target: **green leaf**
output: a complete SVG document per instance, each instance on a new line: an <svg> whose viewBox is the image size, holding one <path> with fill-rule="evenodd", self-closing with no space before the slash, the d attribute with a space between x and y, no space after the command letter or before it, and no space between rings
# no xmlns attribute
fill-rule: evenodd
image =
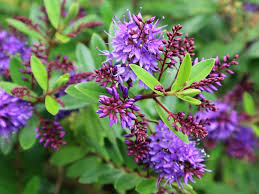
<svg viewBox="0 0 259 194"><path fill-rule="evenodd" d="M35 31L31 29L25 24L22 22L15 19L9 19L11 18L7 19L8 24L9 24L13 26L18 30L28 35L37 39L39 39L45 42L46 42L45 38L38 32Z"/></svg>
<svg viewBox="0 0 259 194"><path fill-rule="evenodd" d="M0 88L4 89L8 94L12 95L11 90L14 88L19 86L19 85L14 83L5 81L1 81L0 84ZM31 92L31 95L36 96L37 96L33 91L29 91ZM31 98L28 100L32 101L36 100L33 98ZM25 100L27 100L27 97L22 98Z"/></svg>
<svg viewBox="0 0 259 194"><path fill-rule="evenodd" d="M54 152L50 159L50 163L59 166L63 166L78 160L84 157L85 153L86 153L84 149L83 151L83 148L75 146L64 146L66 147L62 147L59 152Z"/></svg>
<svg viewBox="0 0 259 194"><path fill-rule="evenodd" d="M257 137L259 137L259 127L258 126L253 124L254 125L251 125L252 128Z"/></svg>
<svg viewBox="0 0 259 194"><path fill-rule="evenodd" d="M112 21L109 28L109 32L108 41L110 43L112 43L112 37L114 37L115 33L115 32L118 28L117 25L115 25ZM112 44L107 45L109 46L109 50L112 51L113 49Z"/></svg>
<svg viewBox="0 0 259 194"><path fill-rule="evenodd" d="M154 89L156 85L162 85L159 81L144 69L141 67L137 65L131 64L130 66L131 68L139 79L145 83L148 87L156 93L160 95L163 95L163 93Z"/></svg>
<svg viewBox="0 0 259 194"><path fill-rule="evenodd" d="M95 66L93 58L90 51L88 47L87 47L83 44L82 43L78 43L76 47L76 54L78 65L78 69L81 71L89 71L94 72Z"/></svg>
<svg viewBox="0 0 259 194"><path fill-rule="evenodd" d="M14 88L19 86L19 85L14 83L5 81L1 81L0 84L0 88L4 89L8 94L11 94L11 90Z"/></svg>
<svg viewBox="0 0 259 194"><path fill-rule="evenodd" d="M17 133L11 133L8 137L8 138L4 136L1 135L0 138L0 149L4 155L5 155L9 154L12 150L16 142L17 138Z"/></svg>
<svg viewBox="0 0 259 194"><path fill-rule="evenodd" d="M142 194L146 194L155 193L157 192L156 179L152 179L154 178L150 179L144 179L140 182L138 183L136 187L136 191Z"/></svg>
<svg viewBox="0 0 259 194"><path fill-rule="evenodd" d="M191 194L197 194L197 193L190 184L184 184L184 189L190 193ZM177 186L178 186L178 185L177 184Z"/></svg>
<svg viewBox="0 0 259 194"><path fill-rule="evenodd" d="M65 85L65 83L66 85L69 80L69 73L65 73L67 74L62 75L57 79L55 83L54 88L58 88Z"/></svg>
<svg viewBox="0 0 259 194"><path fill-rule="evenodd" d="M94 14L88 14L90 15L86 14L88 15L84 17L76 20L75 21L72 25L69 25L65 26L65 30L64 28L63 33L67 34L76 29L80 26L79 25L85 24L89 22L94 22L102 20L98 16Z"/></svg>
<svg viewBox="0 0 259 194"><path fill-rule="evenodd" d="M114 184L116 190L121 191L126 191L134 188L138 183L141 179L137 175L133 174L124 174L122 175L116 180L115 185Z"/></svg>
<svg viewBox="0 0 259 194"><path fill-rule="evenodd" d="M76 85L75 86L76 90L77 89L87 97L87 100L92 101L96 103L98 100L100 95L106 94L107 93L105 88L99 86L99 84L95 82L82 82L84 83L80 83Z"/></svg>
<svg viewBox="0 0 259 194"><path fill-rule="evenodd" d="M189 79L192 67L192 63L191 58L189 53L187 53L184 58L179 70L175 81L173 85L172 86L171 91L177 91L183 88L185 84Z"/></svg>
<svg viewBox="0 0 259 194"><path fill-rule="evenodd" d="M41 88L45 91L47 90L48 83L48 79L47 72L44 66L40 60L40 59L35 56L32 56L31 59L31 70L34 76Z"/></svg>
<svg viewBox="0 0 259 194"><path fill-rule="evenodd" d="M55 37L58 41L62 43L66 43L70 41L72 39L70 37L60 33L56 33L55 36Z"/></svg>
<svg viewBox="0 0 259 194"><path fill-rule="evenodd" d="M83 184L89 184L97 181L99 176L103 174L106 171L111 168L108 164L103 164L99 165L95 167L94 167L91 165L87 171L79 178L79 182Z"/></svg>
<svg viewBox="0 0 259 194"><path fill-rule="evenodd" d="M59 1L57 0L44 0L44 4L47 12L48 17L50 21L54 28L55 27L57 29L59 24L61 15L60 10L61 12L61 7Z"/></svg>
<svg viewBox="0 0 259 194"><path fill-rule="evenodd" d="M24 74L25 73L20 72L20 69L25 69L25 65L24 67L21 63L21 60L19 58L15 57L11 57L10 62L10 74L13 82L17 83L18 85L30 87L30 82L27 82L22 79L23 75L24 76L29 80L30 80L30 77L29 76Z"/></svg>
<svg viewBox="0 0 259 194"><path fill-rule="evenodd" d="M113 8L114 8L111 3L111 1L103 1L100 7L100 13L104 22L105 26L105 30L106 29L110 26L108 26L112 20L113 16L116 14L116 16L117 16L116 12L115 14Z"/></svg>
<svg viewBox="0 0 259 194"><path fill-rule="evenodd" d="M172 127L172 122L167 120L168 116L168 113L161 107L157 104L156 103L155 107L158 114L162 120L173 133L183 141L188 144L189 142L188 137L185 133L184 135L181 131L176 131L174 127Z"/></svg>
<svg viewBox="0 0 259 194"><path fill-rule="evenodd" d="M66 15L64 22L63 21L63 25L64 27L69 24L69 22L77 16L79 9L79 4L78 2L74 2L70 7L68 11L67 17Z"/></svg>
<svg viewBox="0 0 259 194"><path fill-rule="evenodd" d="M80 176L84 174L84 172L89 170L91 166L91 168L95 168L99 165L100 165L101 160L98 158L94 156L90 156L92 157L85 158L78 161L74 163L70 166L67 168L66 175L71 178L75 178Z"/></svg>
<svg viewBox="0 0 259 194"><path fill-rule="evenodd" d="M40 178L36 176L35 176L31 178L26 185L24 190L22 194L38 194L40 183Z"/></svg>
<svg viewBox="0 0 259 194"><path fill-rule="evenodd" d="M48 112L52 114L52 115L56 115L58 113L59 109L59 104L54 97L47 95L45 98L45 106Z"/></svg>
<svg viewBox="0 0 259 194"><path fill-rule="evenodd" d="M100 68L102 66L102 62L106 60L106 56L102 55L99 54L101 54L99 50L107 50L107 46L106 46L104 41L103 40L98 34L94 33L91 38L90 43L90 49L92 54L95 61L95 64L96 68Z"/></svg>
<svg viewBox="0 0 259 194"><path fill-rule="evenodd" d="M89 102L88 96L85 95L75 87L76 85L77 84L73 84L66 88L65 92L71 96L78 99L83 100L85 102Z"/></svg>
<svg viewBox="0 0 259 194"><path fill-rule="evenodd" d="M243 104L245 111L247 114L254 115L255 113L255 105L254 101L252 97L249 93L245 92L243 95Z"/></svg>
<svg viewBox="0 0 259 194"><path fill-rule="evenodd" d="M21 147L25 150L29 149L33 146L36 141L36 134L35 130L39 122L38 118L35 116L31 116L33 117L26 122L26 126L22 129L21 130L19 136L19 140Z"/></svg>
<svg viewBox="0 0 259 194"><path fill-rule="evenodd" d="M201 93L202 92L198 89L187 89L179 92L177 92L177 95L190 96L195 96Z"/></svg>
<svg viewBox="0 0 259 194"><path fill-rule="evenodd" d="M103 184L111 184L115 182L123 173L124 172L120 169L112 168L110 169L108 169L101 174L98 178L98 183Z"/></svg>
<svg viewBox="0 0 259 194"><path fill-rule="evenodd" d="M194 81L198 82L204 79L208 76L212 69L215 63L215 59L208 59L203 61L202 61L198 63L193 66L192 66L189 80L187 85L191 85Z"/></svg>
<svg viewBox="0 0 259 194"><path fill-rule="evenodd" d="M191 104L198 105L202 104L201 103L201 101L190 96L189 96L175 95L182 100L187 102Z"/></svg>
<svg viewBox="0 0 259 194"><path fill-rule="evenodd" d="M60 110L74 110L80 108L81 108L87 105L88 103L84 101L77 98L75 98L69 95L65 95L60 98L58 99L62 100L65 105L65 107L60 107Z"/></svg>

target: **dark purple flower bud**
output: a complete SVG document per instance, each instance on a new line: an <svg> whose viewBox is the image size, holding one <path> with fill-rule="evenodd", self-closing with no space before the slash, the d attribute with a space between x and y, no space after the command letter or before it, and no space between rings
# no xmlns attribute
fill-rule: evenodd
<svg viewBox="0 0 259 194"><path fill-rule="evenodd" d="M59 151L61 145L62 146L66 144L66 143L63 139L65 135L65 132L63 127L59 123L55 121L45 120L41 120L40 122L40 126L37 127L36 130L37 133L36 138L39 138L39 142L44 144L44 147L48 147L55 150Z"/></svg>
<svg viewBox="0 0 259 194"><path fill-rule="evenodd" d="M155 84L154 89L161 92L164 92L164 87L161 85L156 85Z"/></svg>

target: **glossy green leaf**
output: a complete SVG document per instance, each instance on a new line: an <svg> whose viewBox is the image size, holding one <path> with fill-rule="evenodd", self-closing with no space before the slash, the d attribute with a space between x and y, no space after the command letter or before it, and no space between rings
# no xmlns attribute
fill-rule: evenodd
<svg viewBox="0 0 259 194"><path fill-rule="evenodd" d="M96 182L98 180L99 176L103 174L103 173L111 168L108 164L102 164L100 165L99 165L95 167L94 167L91 165L87 171L79 178L79 182L83 184L88 184Z"/></svg>
<svg viewBox="0 0 259 194"><path fill-rule="evenodd" d="M69 24L69 22L77 16L79 9L79 3L77 2L73 2L68 11L67 17L66 15L64 22L63 23L64 27Z"/></svg>
<svg viewBox="0 0 259 194"><path fill-rule="evenodd" d="M161 107L157 104L155 106L157 112L161 119L173 133L183 141L188 144L189 142L188 137L185 133L184 135L181 131L176 131L174 127L172 127L172 121L169 121L168 118L168 113Z"/></svg>
<svg viewBox="0 0 259 194"><path fill-rule="evenodd" d="M252 97L249 93L245 92L243 95L243 103L244 109L247 114L254 115L255 113L255 105L254 101Z"/></svg>
<svg viewBox="0 0 259 194"><path fill-rule="evenodd" d="M257 137L259 137L259 126L258 126L254 124L250 126L252 127L252 128Z"/></svg>
<svg viewBox="0 0 259 194"><path fill-rule="evenodd" d="M99 54L101 54L100 50L107 50L107 47L104 41L98 34L94 33L91 38L90 43L90 49L94 59L96 68L100 68L102 65L102 61L103 63L106 59L106 56L102 55Z"/></svg>
<svg viewBox="0 0 259 194"><path fill-rule="evenodd" d="M95 102L97 102L99 98L99 96L107 93L105 88L99 86L99 84L95 82L82 82L84 83L80 83L76 85L75 84L75 88L79 90L81 92L86 96L87 96L87 100Z"/></svg>
<svg viewBox="0 0 259 194"><path fill-rule="evenodd" d="M55 37L58 41L62 43L66 43L70 41L71 39L71 37L65 35L60 33L56 33L55 36Z"/></svg>
<svg viewBox="0 0 259 194"><path fill-rule="evenodd" d="M65 83L66 85L69 80L69 73L68 73L61 75L56 81L54 87L54 88L58 88L65 85Z"/></svg>
<svg viewBox="0 0 259 194"><path fill-rule="evenodd" d="M126 191L134 188L138 183L141 179L137 175L133 174L124 174L120 176L116 181L114 185L117 190L120 191Z"/></svg>
<svg viewBox="0 0 259 194"><path fill-rule="evenodd" d="M86 102L89 102L88 96L85 95L75 87L76 85L77 84L73 84L66 88L65 92L71 96L78 99L82 100Z"/></svg>
<svg viewBox="0 0 259 194"><path fill-rule="evenodd" d="M48 112L52 114L52 115L56 115L58 113L59 109L59 104L54 97L47 95L45 98L45 106Z"/></svg>
<svg viewBox="0 0 259 194"><path fill-rule="evenodd" d="M87 171L88 171L91 166L91 168L95 168L99 165L100 165L101 160L97 157L96 156L92 156L85 158L78 161L77 161L67 168L66 175L71 178L75 178L80 176L82 175Z"/></svg>
<svg viewBox="0 0 259 194"><path fill-rule="evenodd" d="M151 179L144 179L140 182L138 183L136 187L136 191L142 194L147 194L156 193L157 191L157 185L156 187L157 180L153 178Z"/></svg>
<svg viewBox="0 0 259 194"><path fill-rule="evenodd" d="M176 95L181 95L186 96L184 95L189 96L195 96L201 93L202 92L198 89L190 89L192 88L184 90L176 93L178 94Z"/></svg>
<svg viewBox="0 0 259 194"><path fill-rule="evenodd" d="M14 88L19 86L19 85L12 82L2 81L0 83L0 88L4 89L8 94L11 94L11 90Z"/></svg>
<svg viewBox="0 0 259 194"><path fill-rule="evenodd" d="M59 25L61 15L60 10L61 12L61 6L58 0L44 0L44 4L47 12L48 17L50 21L54 28L55 27L57 29Z"/></svg>
<svg viewBox="0 0 259 194"><path fill-rule="evenodd" d="M81 71L89 71L94 72L95 67L94 60L90 51L88 47L87 47L83 44L82 43L78 43L76 47L76 54L78 65L78 69Z"/></svg>
<svg viewBox="0 0 259 194"><path fill-rule="evenodd" d="M191 58L189 53L187 53L184 58L182 64L181 64L175 81L172 86L171 91L177 91L183 88L185 84L189 79L192 67L192 63Z"/></svg>
<svg viewBox="0 0 259 194"><path fill-rule="evenodd" d="M145 83L148 87L156 93L160 95L163 95L163 93L154 89L156 85L162 85L159 81L144 69L141 67L137 65L131 64L130 66L131 68L139 79Z"/></svg>
<svg viewBox="0 0 259 194"><path fill-rule="evenodd" d="M25 69L25 66L21 64L21 60L19 58L15 57L11 57L10 60L10 70L9 68L10 72L11 78L13 82L18 84L18 85L30 87L30 82L25 81L21 78L24 76L29 80L30 80L30 77L29 76L25 74L20 71L21 69Z"/></svg>
<svg viewBox="0 0 259 194"><path fill-rule="evenodd" d="M189 85L196 81L197 82L198 82L204 79L208 76L212 69L215 63L215 59L208 59L203 61L202 61L198 63L193 66L192 65L190 76L188 83L188 85Z"/></svg>
<svg viewBox="0 0 259 194"><path fill-rule="evenodd" d="M19 85L12 82L2 81L0 83L0 88L1 88L7 92L8 94L12 95L11 90L14 88L19 86ZM34 96L38 96L32 91L30 91L31 95ZM35 101L35 99L33 98L28 99L31 101ZM26 96L22 99L27 100L28 100Z"/></svg>
<svg viewBox="0 0 259 194"><path fill-rule="evenodd" d="M109 27L109 29L108 42L111 43L113 42L112 39L113 36L114 38L115 32L118 28L117 24L116 26L112 21ZM109 50L112 51L113 49L112 44L107 45L109 46Z"/></svg>
<svg viewBox="0 0 259 194"><path fill-rule="evenodd" d="M38 194L39 189L40 185L40 178L36 176L33 177L29 180L25 186L24 190L22 194Z"/></svg>
<svg viewBox="0 0 259 194"><path fill-rule="evenodd" d="M109 169L105 170L107 171L102 172L102 173L98 178L98 183L103 184L111 184L115 182L124 172L120 169L113 168Z"/></svg>
<svg viewBox="0 0 259 194"><path fill-rule="evenodd" d="M45 91L47 90L48 83L48 79L47 72L44 66L40 60L40 59L35 56L32 56L31 59L31 70L34 76L41 88Z"/></svg>
<svg viewBox="0 0 259 194"><path fill-rule="evenodd" d="M62 100L65 105L65 107L60 107L60 110L74 110L80 108L81 108L87 105L88 103L83 100L81 100L72 96L68 95L65 95L60 98L58 99Z"/></svg>
<svg viewBox="0 0 259 194"><path fill-rule="evenodd" d="M81 18L74 21L75 22L71 25L69 25L65 26L65 28L62 32L66 34L67 34L75 29L76 29L80 26L79 25L85 24L91 22L101 21L101 19L95 14L90 14L88 15L87 13L87 16Z"/></svg>
<svg viewBox="0 0 259 194"><path fill-rule="evenodd" d="M13 26L18 30L24 33L25 33L25 34L45 42L46 41L44 37L38 32L35 31L31 29L25 24L22 22L15 19L9 19L11 18L7 19L8 24L9 24Z"/></svg>
<svg viewBox="0 0 259 194"><path fill-rule="evenodd" d="M182 100L194 105L200 105L201 103L201 101L190 96L186 96L178 95L176 96Z"/></svg>
<svg viewBox="0 0 259 194"><path fill-rule="evenodd" d="M22 129L21 130L19 136L19 140L21 147L25 150L29 149L33 146L36 141L36 132L35 130L39 122L38 118L35 116L31 116L33 117L26 122L26 126Z"/></svg>
<svg viewBox="0 0 259 194"><path fill-rule="evenodd" d="M9 134L8 138L4 136L1 135L0 138L0 149L4 155L5 155L9 154L12 150L16 142L17 138L17 133L13 133Z"/></svg>
<svg viewBox="0 0 259 194"><path fill-rule="evenodd" d="M63 166L78 160L84 157L85 153L86 153L84 149L83 151L83 148L75 146L67 146L69 145L62 147L59 152L54 152L50 159L50 163L59 166Z"/></svg>

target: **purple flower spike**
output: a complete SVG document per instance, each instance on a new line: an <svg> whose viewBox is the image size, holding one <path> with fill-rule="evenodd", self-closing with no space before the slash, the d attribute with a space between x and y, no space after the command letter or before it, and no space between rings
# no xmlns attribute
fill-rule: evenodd
<svg viewBox="0 0 259 194"><path fill-rule="evenodd" d="M6 31L0 29L0 69L1 73L5 75L5 74L9 69L10 56L14 56L18 54L20 55L22 59L28 59L30 55L30 49L26 47L26 43L18 38L12 34Z"/></svg>
<svg viewBox="0 0 259 194"><path fill-rule="evenodd" d="M9 134L13 132L16 132L21 128L25 126L26 122L32 115L32 108L28 102L21 100L18 98L10 95L5 92L4 90L0 89L0 135L5 137L8 138Z"/></svg>
<svg viewBox="0 0 259 194"><path fill-rule="evenodd" d="M254 4L249 2L244 2L243 5L243 9L249 12L255 12L259 10L259 5L258 4Z"/></svg>
<svg viewBox="0 0 259 194"><path fill-rule="evenodd" d="M236 111L232 109L232 107L227 104L220 102L216 102L217 111L212 111L206 112L208 111L199 112L195 115L197 115L199 119L208 119L209 124L206 128L208 132L208 134L207 138L214 140L223 140L229 138L232 133L236 130L237 130L238 120L238 115Z"/></svg>
<svg viewBox="0 0 259 194"><path fill-rule="evenodd" d="M132 14L128 10L128 16L129 20L126 22L125 16L123 21L118 20L116 17L113 21L117 28L115 31L115 35L112 40L113 51L109 52L102 52L108 56L107 60L114 59L122 64L117 66L118 68L118 72L117 74L120 78L120 82L131 80L136 81L136 76L129 66L128 64L137 64L152 74L155 71L157 71L157 56L162 52L158 49L162 44L162 31L163 27L157 27L159 20L155 21L154 17L148 19L144 22L140 11L137 16Z"/></svg>
<svg viewBox="0 0 259 194"><path fill-rule="evenodd" d="M200 178L208 170L204 168L206 166L202 162L204 161L206 156L203 151L195 147L195 142L192 141L186 144L181 140L160 120L156 128L156 134L150 137L151 142L149 145L149 160L146 161L153 170L157 173L159 173L159 177L158 182L163 179L167 179L166 183L172 184L170 183L176 182L182 188L182 177L187 185L189 181L194 183L193 176Z"/></svg>
<svg viewBox="0 0 259 194"><path fill-rule="evenodd" d="M239 159L242 159L255 160L255 148L257 148L259 146L257 137L256 136L253 131L250 127L240 126L239 126L236 133L230 138L227 141L226 145L227 145L226 149L228 154Z"/></svg>

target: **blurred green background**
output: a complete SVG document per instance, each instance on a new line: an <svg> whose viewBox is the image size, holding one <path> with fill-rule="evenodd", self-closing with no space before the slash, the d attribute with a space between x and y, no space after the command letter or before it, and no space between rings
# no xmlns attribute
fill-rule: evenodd
<svg viewBox="0 0 259 194"><path fill-rule="evenodd" d="M196 52L199 58L205 57L206 58L218 56L221 57L227 54L231 56L239 54L239 66L234 67L235 74L228 77L225 82L225 86L216 95L221 98L226 91L230 89L241 80L244 75L248 75L250 80L254 82L253 95L257 105L259 101L258 97L259 85L259 10L252 12L243 9L242 4L249 1L227 0L79 0L81 6L86 12L86 20L90 18L96 21L103 21L104 25L96 28L87 30L79 35L76 39L60 47L56 48L56 53L61 52L65 55L68 55L71 59L75 59L75 51L76 43L80 41L88 45L91 36L94 32L100 34L106 42L108 38L104 31L108 31L109 26L112 20L114 14L120 17L127 14L127 8L136 14L140 8L144 16L155 16L162 18L161 25L168 24L167 29L169 29L176 24L183 24L182 32L186 33L195 38L196 46ZM259 193L259 167L258 160L253 163L233 159L224 154L223 149L219 146L208 154L212 157L207 161L208 169L213 169L213 173L208 173L193 186L197 193L206 194L252 194ZM31 149L22 153L16 152L6 155L8 156L0 155L0 194L8 194L7 190L14 194L16 193L15 187L18 185L19 175L24 183L36 174L42 177L42 187L40 193L44 194L53 193L55 186L56 169L48 165L47 162L49 155L41 146L37 145ZM42 4L42 0L0 0L0 23L2 28L8 28L5 19L13 16L24 15L37 20L38 9ZM110 184L102 188L99 184L92 185L86 185L78 184L75 179L66 179L61 194L106 193L117 193ZM259 4L258 0L250 0L250 2ZM74 1L67 0L68 6ZM18 173L17 169L21 169L22 174ZM134 191L128 193L134 193Z"/></svg>

